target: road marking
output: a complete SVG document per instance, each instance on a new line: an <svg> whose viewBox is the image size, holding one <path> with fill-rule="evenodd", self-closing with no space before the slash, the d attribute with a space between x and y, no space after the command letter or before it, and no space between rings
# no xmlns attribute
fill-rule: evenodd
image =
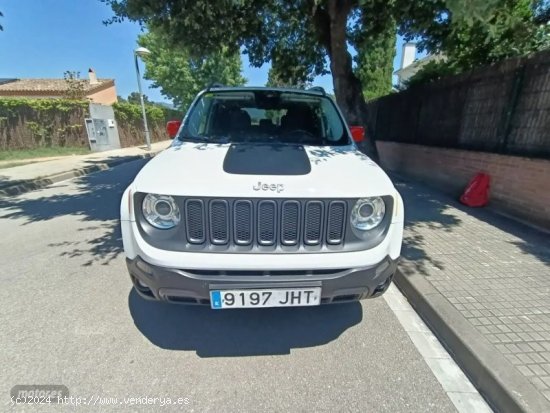
<svg viewBox="0 0 550 413"><path fill-rule="evenodd" d="M452 402L459 413L492 413L492 410L429 328L421 319L397 287L393 283L383 296L387 304L394 313L416 347Z"/></svg>

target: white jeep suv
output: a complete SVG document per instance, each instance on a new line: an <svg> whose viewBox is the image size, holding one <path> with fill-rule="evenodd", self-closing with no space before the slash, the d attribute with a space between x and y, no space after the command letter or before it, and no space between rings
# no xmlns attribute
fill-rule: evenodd
<svg viewBox="0 0 550 413"><path fill-rule="evenodd" d="M354 142L365 138L361 127L348 127L334 101L320 88L305 90L269 88L234 88L214 87L199 93L182 122L169 122L168 129L174 143L146 164L123 194L121 205L121 226L127 264L135 289L145 298L177 303L210 305L214 309L254 307L303 306L352 301L381 295L388 287L395 272L402 244L404 215L402 199L383 170L357 149Z"/></svg>

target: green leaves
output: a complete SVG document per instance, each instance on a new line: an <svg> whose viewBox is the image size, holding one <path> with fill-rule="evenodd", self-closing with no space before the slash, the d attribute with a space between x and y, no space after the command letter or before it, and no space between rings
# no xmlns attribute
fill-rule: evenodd
<svg viewBox="0 0 550 413"><path fill-rule="evenodd" d="M355 72L362 84L364 97L368 101L390 93L392 89L393 61L395 54L395 48L397 32L397 25L395 16L395 0L368 0L358 13L355 24L350 30L351 43L358 52L354 59L356 64Z"/></svg>
<svg viewBox="0 0 550 413"><path fill-rule="evenodd" d="M489 21L496 11L497 7L501 5L502 1L498 0L446 0L446 5L455 21L462 21L468 25L472 25L476 22L485 22Z"/></svg>
<svg viewBox="0 0 550 413"><path fill-rule="evenodd" d="M116 118L123 121L130 122L141 122L142 118L141 105L127 102L118 102L113 105ZM147 118L153 123L164 124L167 119L174 118L178 119L182 116L181 112L176 111L165 108L158 105L147 104L145 105Z"/></svg>
<svg viewBox="0 0 550 413"><path fill-rule="evenodd" d="M85 95L85 87L86 81L80 78L80 72L76 71L64 71L64 79L66 83L66 89L64 93L64 97L68 99L79 100L84 99Z"/></svg>
<svg viewBox="0 0 550 413"><path fill-rule="evenodd" d="M190 46L182 47L171 42L170 38L158 29L153 29L149 32L139 37L138 42L141 46L148 48L152 52L144 59L146 65L145 78L153 81L153 87L159 88L163 96L173 100L176 107L184 109L189 105L199 91L205 88L208 84L216 82L231 86L243 85L246 81L241 74L241 60L238 51L234 52L225 47L221 47L216 51L209 54L195 57L196 49Z"/></svg>
<svg viewBox="0 0 550 413"><path fill-rule="evenodd" d="M438 2L435 9L422 9L416 6L410 9L400 25L400 32L407 40L419 39L419 47L433 54L443 54L447 60L426 67L414 77L411 83L426 81L445 75L461 72L511 57L529 54L550 47L550 26L540 25L537 21L544 13L545 8L535 7L533 0L487 0L483 2L476 0L448 0Z"/></svg>
<svg viewBox="0 0 550 413"><path fill-rule="evenodd" d="M331 0L99 0L111 7L114 16L108 23L129 19L145 25L154 34L140 37L140 44L157 52L147 60L146 77L153 80L165 96L175 99L178 106L186 106L194 94L211 79L228 84L241 84L238 55L241 50L247 54L252 65L258 67L270 61L273 68L269 78L272 83L296 85L307 84L317 75L327 73L332 54L331 47L341 50L353 45L358 52L355 62L357 75L360 79L365 94L370 98L388 92L391 85L391 62L393 54L396 25L407 40L420 40L420 47L435 53L441 50L470 65L502 56L502 52L491 54L497 47L498 41L520 35L519 41L509 40L510 50L517 49L524 37L520 30L502 31L494 24L497 13L508 7L512 0L350 0L336 3ZM329 10L346 18L347 38L338 37L338 45L333 42L334 15L330 16ZM343 53L331 66L350 70L348 56ZM529 0L513 0L518 4ZM511 27L502 20L504 26Z"/></svg>
<svg viewBox="0 0 550 413"><path fill-rule="evenodd" d="M18 116L19 111L31 110L45 114L45 116L49 116L53 113L58 113L60 112L67 113L77 109L83 109L87 110L90 102L86 100L60 99L36 99L14 98L0 98L0 117L10 118L14 116Z"/></svg>

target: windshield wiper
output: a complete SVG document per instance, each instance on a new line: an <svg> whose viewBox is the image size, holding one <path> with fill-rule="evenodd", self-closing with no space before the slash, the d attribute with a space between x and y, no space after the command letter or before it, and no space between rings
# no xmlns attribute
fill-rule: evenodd
<svg viewBox="0 0 550 413"><path fill-rule="evenodd" d="M177 138L181 141L200 142L208 142L209 140L207 137L203 136L180 136Z"/></svg>

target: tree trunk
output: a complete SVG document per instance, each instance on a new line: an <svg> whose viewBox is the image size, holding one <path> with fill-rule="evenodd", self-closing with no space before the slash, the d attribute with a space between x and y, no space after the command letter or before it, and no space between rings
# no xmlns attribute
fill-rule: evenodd
<svg viewBox="0 0 550 413"><path fill-rule="evenodd" d="M330 66L333 79L334 91L337 102L350 126L365 126L367 139L358 145L362 151L374 160L378 161L378 154L373 139L372 131L369 127L367 119L367 106L363 95L361 82L354 72L352 65L352 58L347 49L347 37L346 28L348 18L352 5L350 0L328 0L327 5L329 33L324 33L327 52L330 59Z"/></svg>

